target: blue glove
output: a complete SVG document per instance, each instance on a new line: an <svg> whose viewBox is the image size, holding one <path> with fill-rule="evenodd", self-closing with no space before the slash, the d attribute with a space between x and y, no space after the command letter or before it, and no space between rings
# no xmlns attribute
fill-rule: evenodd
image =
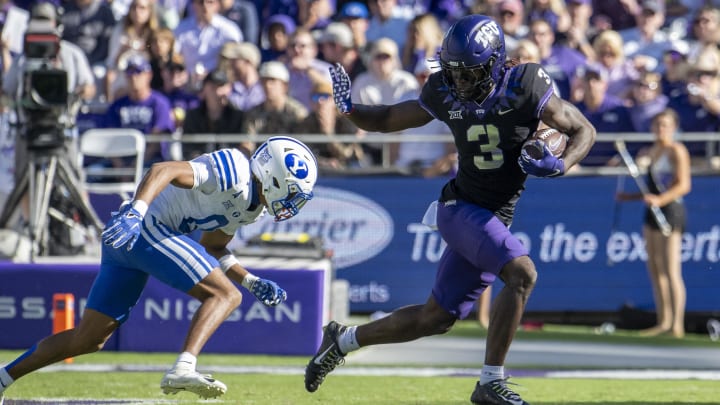
<svg viewBox="0 0 720 405"><path fill-rule="evenodd" d="M565 170L564 160L561 158L555 157L547 146L541 140L535 140L536 144L539 143L543 150L543 157L540 159L533 159L526 151L524 147L522 151L521 155L518 159L518 163L524 173L538 177L556 177L564 174Z"/></svg>
<svg viewBox="0 0 720 405"><path fill-rule="evenodd" d="M110 245L114 248L119 248L125 245L128 251L132 249L139 236L143 219L143 215L134 208L132 204L126 204L117 212L115 212L106 226L101 236L104 244Z"/></svg>
<svg viewBox="0 0 720 405"><path fill-rule="evenodd" d="M250 286L249 290L257 299L267 306L276 306L283 302L287 299L287 295L284 289L283 289L276 283L273 281L259 278Z"/></svg>
<svg viewBox="0 0 720 405"><path fill-rule="evenodd" d="M329 70L331 75L333 86L333 95L335 104L341 113L346 114L350 114L353 108L351 100L351 81L348 75L340 63L336 63L335 65L330 67Z"/></svg>

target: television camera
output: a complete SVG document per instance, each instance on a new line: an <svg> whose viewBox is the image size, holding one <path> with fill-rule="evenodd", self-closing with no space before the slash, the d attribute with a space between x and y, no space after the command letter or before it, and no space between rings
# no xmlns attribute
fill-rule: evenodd
<svg viewBox="0 0 720 405"><path fill-rule="evenodd" d="M91 238L97 241L103 225L83 194L78 188L81 183L76 164L71 163L74 147L67 148L69 142L78 140L70 136L80 104L80 99L68 91L68 72L57 62L62 59L60 35L53 21L45 20L30 20L24 39L24 61L20 72L16 109L18 120L16 131L16 153L27 155L26 167L16 167L21 174L0 215L0 228L7 228L8 221L21 206L25 195L29 196L29 217L27 221L31 249L30 256L31 261L38 255L74 254L81 252Z"/></svg>

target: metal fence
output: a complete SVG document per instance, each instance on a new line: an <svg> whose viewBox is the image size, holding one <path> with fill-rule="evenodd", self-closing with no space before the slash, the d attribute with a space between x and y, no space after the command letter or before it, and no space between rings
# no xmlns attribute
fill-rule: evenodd
<svg viewBox="0 0 720 405"><path fill-rule="evenodd" d="M298 139L308 144L320 144L329 142L352 143L369 143L382 145L382 162L378 167L362 168L351 168L342 170L342 174L359 174L392 173L403 174L401 170L393 166L390 160L390 148L392 144L398 143L421 142L453 142L452 136L448 135L402 134L374 134L363 137L354 135L298 134L284 134ZM684 143L693 145L696 152L693 156L693 174L720 173L720 134L713 132L703 132L699 133L680 133L677 138ZM186 135L176 133L172 135L147 135L147 142L167 142L170 150L186 143L228 143L255 142L260 143L272 136L279 135L235 134L217 134L211 133ZM597 135L596 144L606 149L612 148L612 143L619 138L630 144L641 143L649 144L653 142L655 136L651 133L601 133ZM612 166L590 166L580 165L567 175L614 175L625 172L624 167Z"/></svg>

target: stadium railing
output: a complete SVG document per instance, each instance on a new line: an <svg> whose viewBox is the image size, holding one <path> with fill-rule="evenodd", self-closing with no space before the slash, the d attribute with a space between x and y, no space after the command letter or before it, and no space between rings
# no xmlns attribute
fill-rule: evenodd
<svg viewBox="0 0 720 405"><path fill-rule="evenodd" d="M383 163L375 167L345 169L332 173L352 175L383 174L405 174L390 163L390 145L394 143L423 142L452 142L451 135L375 134L361 138L355 135L334 135L330 138L324 134L276 134L270 135L248 134L216 134L212 133L187 135L176 133L171 135L147 135L147 143L164 142L169 144L169 149L185 143L237 143L250 141L260 143L272 136L286 135L294 137L308 144L327 143L331 138L333 142L350 143L363 143L382 144ZM634 156L641 147L651 144L654 139L653 133L628 133L599 133L590 154L579 167L571 171L568 175L615 175L626 172L623 166L615 163L612 158L615 154L613 147L614 140L623 139ZM720 136L715 132L680 133L678 139L688 147L693 160L692 174L720 174Z"/></svg>

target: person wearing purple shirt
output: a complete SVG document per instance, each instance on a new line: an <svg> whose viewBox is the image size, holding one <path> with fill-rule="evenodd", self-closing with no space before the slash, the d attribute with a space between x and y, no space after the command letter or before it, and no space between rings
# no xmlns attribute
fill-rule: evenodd
<svg viewBox="0 0 720 405"><path fill-rule="evenodd" d="M549 76L554 80L561 99L570 100L570 93L571 81L575 78L577 70L586 64L586 58L579 52L563 45L553 45L555 41L555 36L552 28L549 23L543 20L536 20L531 23L530 27L529 38L537 45L540 50L541 58L541 64Z"/></svg>
<svg viewBox="0 0 720 405"><path fill-rule="evenodd" d="M585 69L583 77L583 99L575 105L580 111L593 125L598 133L606 133L629 132L633 131L632 123L628 109L620 98L607 93L608 79L606 71L590 64ZM588 155L581 163L589 166L606 164L615 154L612 144L608 142L599 142L594 144Z"/></svg>
<svg viewBox="0 0 720 405"><path fill-rule="evenodd" d="M116 100L109 106L105 116L105 128L134 128L147 135L154 134L165 134L174 132L175 125L172 119L169 99L162 94L153 90L150 86L150 82L152 74L149 62L140 55L135 55L128 60L127 67L125 71L128 83L128 94ZM145 165L149 166L153 163L162 160L160 143L147 143L145 157ZM114 161L114 165L124 163Z"/></svg>
<svg viewBox="0 0 720 405"><path fill-rule="evenodd" d="M651 132L651 125L653 120L656 115L665 110L669 101L668 97L663 94L660 81L661 77L659 73L653 72L644 72L632 85L631 96L632 104L630 111L631 119L633 123L633 127L636 132Z"/></svg>
<svg viewBox="0 0 720 405"><path fill-rule="evenodd" d="M262 103L266 97L260 81L258 69L260 64L260 50L253 44L248 42L238 43L231 42L225 44L221 50L221 57L228 61L228 68L232 81L232 86L230 94L228 97L231 104L236 108L242 111L246 111Z"/></svg>

